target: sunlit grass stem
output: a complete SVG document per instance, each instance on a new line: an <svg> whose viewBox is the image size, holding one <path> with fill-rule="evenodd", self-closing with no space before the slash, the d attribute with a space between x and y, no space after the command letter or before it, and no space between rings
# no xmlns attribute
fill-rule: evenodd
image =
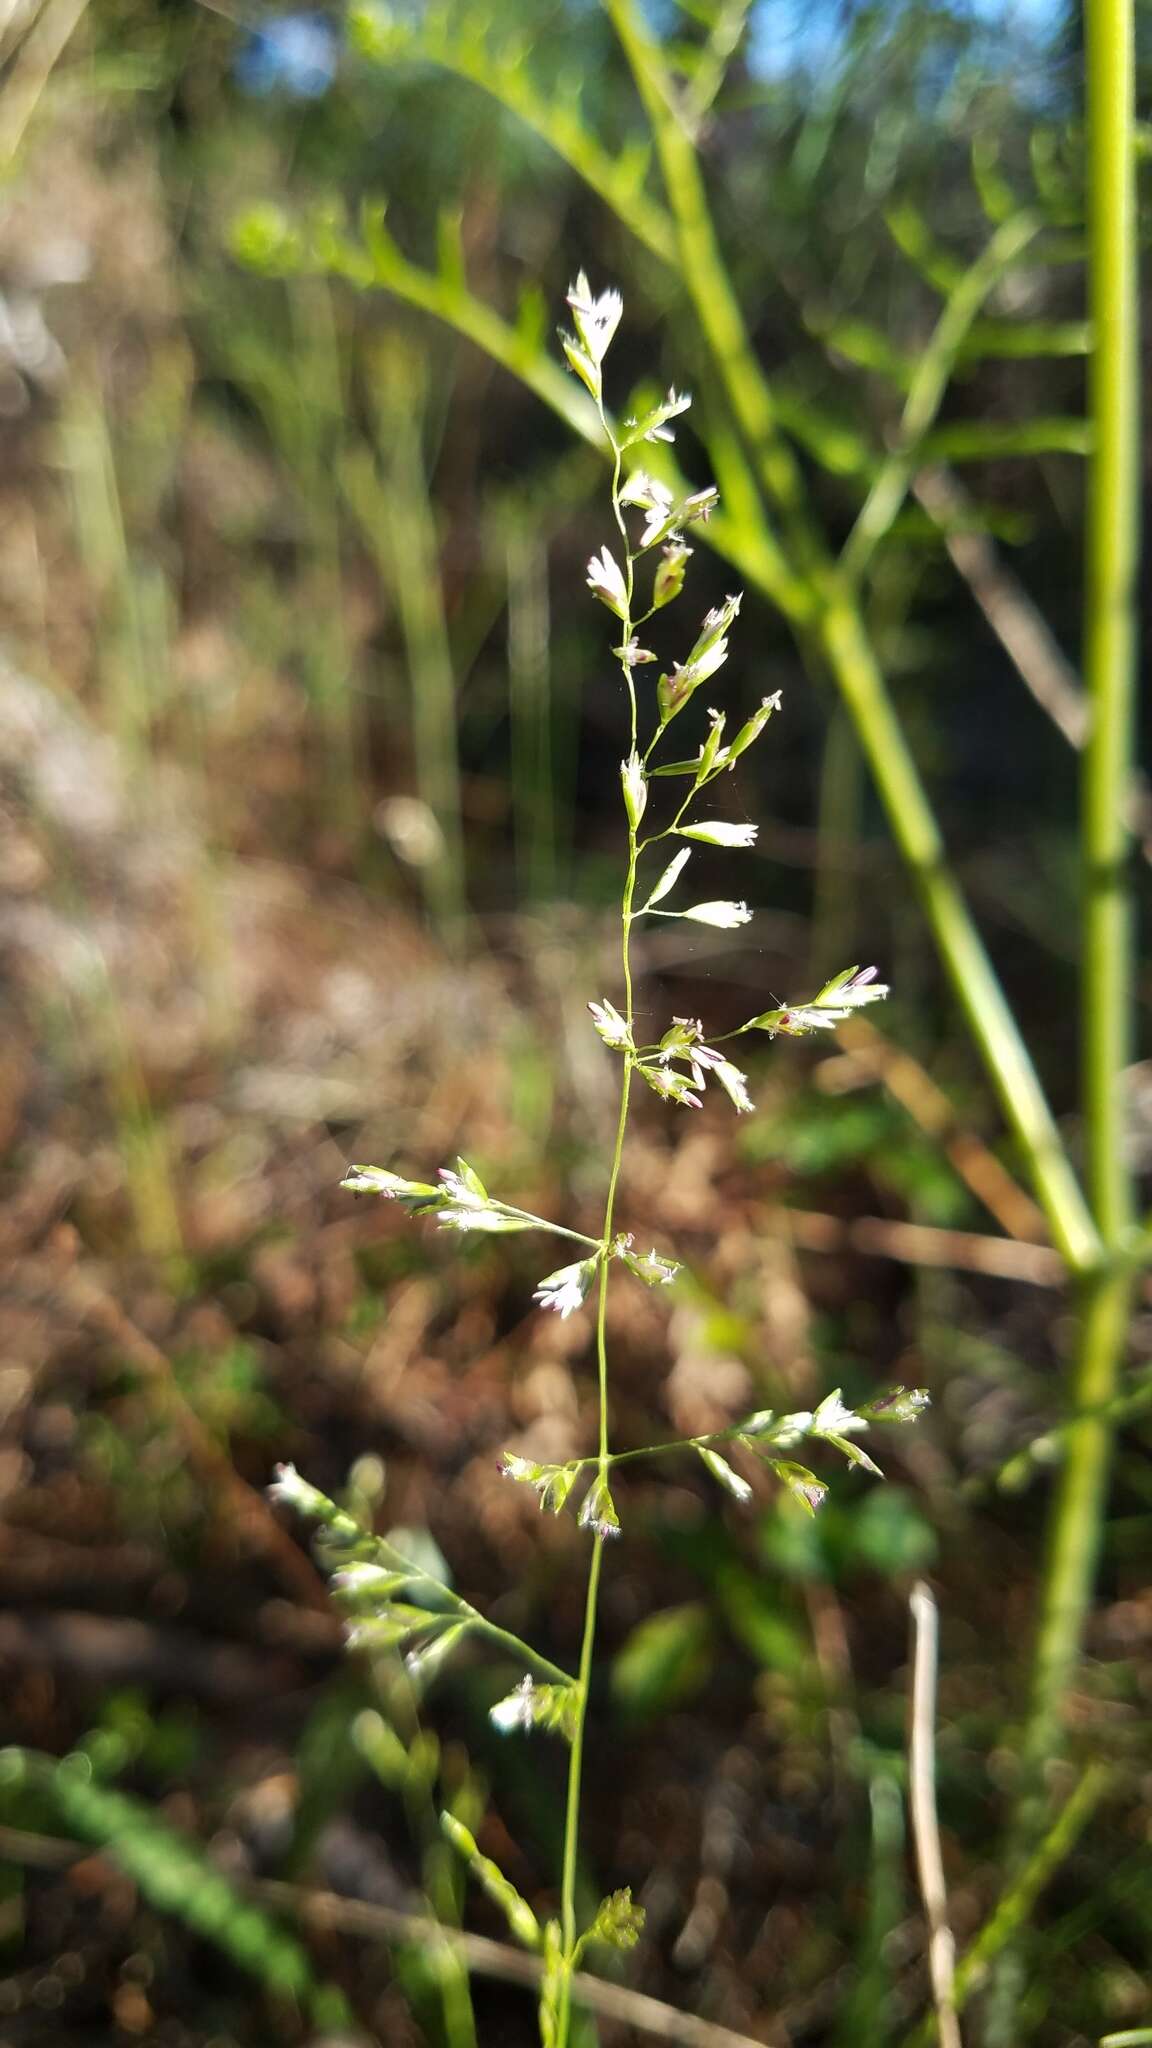
<svg viewBox="0 0 1152 2048"><path fill-rule="evenodd" d="M1062 1704L1081 1643L1101 1538L1114 1422L1111 1418L1125 1346L1134 1274L1125 1252L1133 1220L1132 1185L1125 1140L1123 1082L1132 1035L1132 922L1128 864L1131 844L1124 797L1131 776L1136 650L1136 580L1140 521L1137 261L1134 120L1134 24L1131 0L1089 0L1085 11L1088 96L1089 228L1089 295L1094 344L1089 371L1090 410L1095 429L1087 509L1085 671L1092 720L1083 763L1081 833L1083 948L1081 1011L1084 1124L1088 1189L1107 1257L1081 1286L1081 1325L1071 1390L1073 1418L1053 1504L1027 1750L1033 1774L1056 1741Z"/></svg>
<svg viewBox="0 0 1152 2048"><path fill-rule="evenodd" d="M584 1741L598 1614L598 1604L605 1538L593 1532L578 1678L578 1698L569 1758L562 1872L561 1924L565 1970L559 2010L557 2048L567 2048L571 2017L571 1986L576 1960L577 1935L576 1895ZM606 1481L609 1467L609 1373L607 1347L607 1304L615 1207L628 1120L635 1054L629 1049L623 1054L618 1117L601 1233L603 1250L598 1275L596 1330L598 1402L598 1469L600 1481ZM638 852L637 826L629 819L627 871L621 901L621 965L625 996L624 1016L631 1042L634 1022L631 939ZM624 545L628 614L622 622L622 645L626 647L632 635L633 561L619 496L622 468L620 451L601 408L601 419L613 452L612 511ZM636 695L627 661L621 660L630 706L631 746L635 750L637 727Z"/></svg>

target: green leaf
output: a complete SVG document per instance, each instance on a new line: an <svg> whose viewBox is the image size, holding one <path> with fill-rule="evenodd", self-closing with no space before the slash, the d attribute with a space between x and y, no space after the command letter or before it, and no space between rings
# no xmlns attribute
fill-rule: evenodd
<svg viewBox="0 0 1152 2048"><path fill-rule="evenodd" d="M832 416L818 406L807 396L778 387L775 394L777 412L783 426L813 457L826 471L835 476L871 476L878 466L878 457L868 442L848 423Z"/></svg>
<svg viewBox="0 0 1152 2048"><path fill-rule="evenodd" d="M846 1518L843 1541L845 1559L855 1565L890 1576L922 1572L931 1568L938 1551L937 1535L907 1490L889 1485L870 1491L858 1504L854 1504L850 1519Z"/></svg>
<svg viewBox="0 0 1152 2048"><path fill-rule="evenodd" d="M971 164L973 179L985 214L993 225L1000 225L1019 209L1020 203L1016 193L998 169L999 143L996 138L988 136L975 136L971 149Z"/></svg>
<svg viewBox="0 0 1152 2048"><path fill-rule="evenodd" d="M889 207L884 216L886 226L897 246L917 271L947 299L966 274L963 265L937 242L924 216L911 200L905 199Z"/></svg>
<svg viewBox="0 0 1152 2048"><path fill-rule="evenodd" d="M987 318L974 323L959 350L960 360L975 361L990 357L1000 358L1061 357L1086 355L1091 348L1091 329L1086 321L1061 322L1051 321L1010 322Z"/></svg>
<svg viewBox="0 0 1152 2048"><path fill-rule="evenodd" d="M161 1912L173 1916L232 1959L276 1997L296 1999L311 2009L321 2032L350 2025L350 2013L337 1987L317 1981L306 1949L260 1908L239 1896L227 1876L212 1863L198 1843L180 1833L142 1801L94 1781L89 1757L80 1754L58 1761L31 1751L5 1751L5 1763L18 1770L22 1779L51 1799L64 1829L101 1850L137 1886L143 1898Z"/></svg>
<svg viewBox="0 0 1152 2048"><path fill-rule="evenodd" d="M698 1692L711 1670L711 1625L707 1609L699 1603L691 1603L648 1615L630 1634L613 1662L611 1682L614 1698L629 1720L644 1721L684 1703Z"/></svg>
<svg viewBox="0 0 1152 2048"><path fill-rule="evenodd" d="M918 456L925 461L982 461L1054 453L1087 456L1094 445L1090 422L1073 417L1051 416L1012 422L989 421L953 423L936 429L919 444Z"/></svg>
<svg viewBox="0 0 1152 2048"><path fill-rule="evenodd" d="M801 1681L810 1669L810 1648L803 1632L782 1605L779 1575L750 1570L736 1561L726 1563L716 1577L715 1591L731 1634L765 1669L784 1672ZM819 1542L813 1522L788 1513L786 1523L799 1539Z"/></svg>
<svg viewBox="0 0 1152 2048"><path fill-rule="evenodd" d="M826 345L851 362L882 376L902 390L910 384L917 359L897 348L882 330L861 319L853 318L836 319L830 322L809 318L810 327Z"/></svg>

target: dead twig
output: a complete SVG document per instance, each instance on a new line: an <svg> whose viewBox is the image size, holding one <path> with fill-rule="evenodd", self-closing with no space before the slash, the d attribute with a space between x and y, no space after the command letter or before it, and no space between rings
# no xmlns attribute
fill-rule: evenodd
<svg viewBox="0 0 1152 2048"><path fill-rule="evenodd" d="M238 1891L266 1907L287 1913L305 1927L386 1941L449 1945L473 1973L534 1989L540 1981L541 1965L536 1956L486 1937L445 1926L429 1917L280 1881L233 1879ZM588 2010L683 2048L763 2048L763 2042L684 2012L647 1995L579 1972L573 1979L573 1994ZM32 1867L62 1870L94 1854L85 1844L0 1826L0 1859Z"/></svg>
<svg viewBox="0 0 1152 2048"><path fill-rule="evenodd" d="M913 1686L909 1760L910 1806L920 1889L929 1931L929 1966L940 2048L962 2048L955 1996L955 1943L948 1917L947 1896L936 1803L935 1726L938 1648L938 1609L930 1589L922 1580L914 1586L910 1598L914 1637Z"/></svg>
<svg viewBox="0 0 1152 2048"><path fill-rule="evenodd" d="M1009 1236L1030 1243L1047 1243L1048 1235L1044 1214L981 1138L960 1125L954 1105L917 1060L905 1050L894 1045L869 1021L857 1015L844 1023L838 1034L848 1056L846 1062L836 1057L817 1070L825 1087L839 1093L856 1078L879 1081L910 1115L922 1131L939 1143L962 1180Z"/></svg>
<svg viewBox="0 0 1152 2048"><path fill-rule="evenodd" d="M775 1213L780 1227L800 1250L837 1254L846 1250L912 1265L960 1270L1042 1287L1061 1287L1068 1275L1059 1254L1051 1248L980 1234L897 1220L864 1217L848 1220L824 1213L782 1208Z"/></svg>
<svg viewBox="0 0 1152 2048"><path fill-rule="evenodd" d="M0 103L0 166L5 168L13 161L53 72L87 8L88 0L48 0L38 14L12 64Z"/></svg>
<svg viewBox="0 0 1152 2048"><path fill-rule="evenodd" d="M183 1394L168 1357L126 1314L117 1301L88 1279L75 1276L66 1290L67 1304L88 1327L101 1331L147 1382L183 1440L191 1464L234 1522L279 1569L285 1582L297 1599L313 1609L329 1612L328 1594L318 1571L279 1521L264 1494L241 1477L228 1454L206 1429Z"/></svg>
<svg viewBox="0 0 1152 2048"><path fill-rule="evenodd" d="M1073 748L1083 750L1089 732L1089 706L1081 679L1060 648L1043 617L1020 582L1002 560L988 534L971 529L969 496L949 468L934 465L921 471L912 485L916 498L941 531L950 558L1032 696ZM1141 842L1145 858L1152 861L1152 786L1139 770L1129 784L1127 812L1130 826Z"/></svg>

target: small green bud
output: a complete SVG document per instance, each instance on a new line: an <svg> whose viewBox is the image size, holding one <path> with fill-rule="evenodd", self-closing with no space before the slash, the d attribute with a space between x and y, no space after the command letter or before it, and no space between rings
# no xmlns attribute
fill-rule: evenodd
<svg viewBox="0 0 1152 2048"><path fill-rule="evenodd" d="M639 826L646 807L648 786L639 756L634 750L627 759L621 763L621 776L626 812L633 831Z"/></svg>
<svg viewBox="0 0 1152 2048"><path fill-rule="evenodd" d="M725 1490L742 1505L746 1505L752 1498L752 1486L730 1466L727 1461L709 1446L698 1444L696 1448L700 1457L712 1475Z"/></svg>
<svg viewBox="0 0 1152 2048"><path fill-rule="evenodd" d="M622 1951L628 1951L635 1947L643 1930L646 1915L643 1908L633 1903L630 1887L615 1892L601 1902L591 1925L583 1938L583 1942L598 1941Z"/></svg>
<svg viewBox="0 0 1152 2048"><path fill-rule="evenodd" d="M654 579L652 600L654 609L663 608L678 596L683 586L687 562L693 551L681 539L671 540L662 550L661 557Z"/></svg>
<svg viewBox="0 0 1152 2048"><path fill-rule="evenodd" d="M759 708L737 733L728 747L725 765L730 767L740 755L756 741L770 718L780 705L781 693L777 692L763 699Z"/></svg>
<svg viewBox="0 0 1152 2048"><path fill-rule="evenodd" d="M620 1526L608 1482L599 1474L594 1480L583 1502L578 1519L581 1527L591 1530L598 1539L603 1540L620 1535Z"/></svg>

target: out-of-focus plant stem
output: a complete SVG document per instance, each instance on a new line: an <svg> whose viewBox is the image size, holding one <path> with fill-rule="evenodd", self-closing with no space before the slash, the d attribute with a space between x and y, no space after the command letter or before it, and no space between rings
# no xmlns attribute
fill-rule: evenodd
<svg viewBox="0 0 1152 2048"><path fill-rule="evenodd" d="M1021 1824L1026 1848L1045 1760L1059 1744L1062 1705L1081 1642L1092 1591L1104 1517L1116 1398L1134 1277L1132 1184L1125 1154L1123 1075L1130 1053L1132 1013L1132 925L1128 868L1131 842L1124 798L1131 779L1136 647L1135 597L1140 525L1137 254L1134 127L1134 24L1131 0L1089 0L1085 10L1088 132L1089 301L1094 343L1089 370L1090 417L1094 428L1087 517L1085 671L1091 719L1083 769L1081 844L1083 903L1082 1039L1084 1123L1088 1189L1106 1256L1082 1284L1080 1337L1071 1390L1072 1419L1053 1505L1021 1790Z"/></svg>
<svg viewBox="0 0 1152 2048"><path fill-rule="evenodd" d="M510 525L505 542L505 567L508 596L508 663L513 797L517 864L522 899L530 904L545 901L555 893L556 843L551 719L549 605L546 556L542 539L526 523Z"/></svg>
<svg viewBox="0 0 1152 2048"><path fill-rule="evenodd" d="M450 951L459 947L464 933L467 909L463 848L462 801L456 692L439 557L439 543L420 433L427 397L424 367L413 349L396 339L377 365L378 420L381 472L368 461L346 466L345 488L386 576L398 615L410 681L410 709L418 793L437 834L437 843L419 868L428 911Z"/></svg>
<svg viewBox="0 0 1152 2048"><path fill-rule="evenodd" d="M844 697L884 803L896 841L915 882L959 1003L1029 1166L1033 1183L1057 1245L1074 1271L1092 1268L1099 1252L1098 1235L1025 1044L947 861L938 824L916 769L857 607L846 595L828 602L816 629L821 648Z"/></svg>
<svg viewBox="0 0 1152 2048"><path fill-rule="evenodd" d="M1084 963L1083 1068L1089 1191L1108 1246L1118 1249L1132 1221L1132 1188L1124 1151L1122 1078L1131 1045L1131 901L1127 874L1131 843L1124 799L1131 773L1133 711L1136 675L1136 595L1140 526L1140 443L1138 266L1134 124L1134 26L1131 0L1088 0L1085 14L1087 39L1090 239L1089 291L1094 347L1089 364L1089 411L1095 430L1089 477L1084 671L1092 711L1083 772Z"/></svg>
<svg viewBox="0 0 1152 2048"><path fill-rule="evenodd" d="M633 0L606 0L606 7L631 69L652 130L673 219L679 270L695 314L761 478L789 534L793 553L802 560L819 552L809 517L803 476L789 443L780 435L772 392L757 362L732 283L716 239L694 142L676 102L675 89L664 61ZM772 548L776 601L794 618L810 611L812 593L803 572L791 568L786 551L773 541L762 518Z"/></svg>

